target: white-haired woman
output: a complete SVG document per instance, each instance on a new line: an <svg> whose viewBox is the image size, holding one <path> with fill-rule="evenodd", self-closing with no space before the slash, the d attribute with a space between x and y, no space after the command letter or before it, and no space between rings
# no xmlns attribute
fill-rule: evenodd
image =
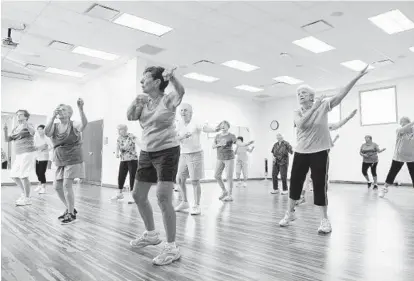
<svg viewBox="0 0 414 281"><path fill-rule="evenodd" d="M137 170L138 164L138 157L136 149L137 139L132 133L128 133L128 129L127 125L121 124L117 126L119 136L117 140L117 146L116 157L120 159L119 171L118 176L118 186L119 192L111 199L114 200L124 199L123 191L126 178L129 171L129 184L131 192L134 186L135 176ZM134 203L132 196L129 202Z"/></svg>
<svg viewBox="0 0 414 281"><path fill-rule="evenodd" d="M310 168L313 183L314 195L314 204L320 206L322 218L318 232L323 233L328 233L332 231L331 225L328 219L327 212L328 199L327 198L327 179L329 159L329 151L333 145L330 133L328 121L328 113L334 107L340 104L345 97L360 78L362 78L367 72L368 65L364 70L336 95L329 100L323 100L323 96L319 98L315 99L315 91L308 86L300 86L297 90L298 100L300 105L300 109L295 111L295 116L294 121L297 128L297 145L295 152L291 171L289 195L289 207L284 217L280 222L280 226L287 226L292 221L296 219L295 214L295 207L296 201L300 199L301 194L306 176Z"/></svg>
<svg viewBox="0 0 414 281"><path fill-rule="evenodd" d="M34 143L35 128L32 124L27 122L31 114L26 110L18 110L16 113L18 125L12 130L11 135L8 134L8 128L5 122L4 127L4 137L6 142L14 141L15 145L15 153L16 155L11 167L10 175L13 180L22 191L22 195L16 201L16 205L19 206L31 205L30 192L31 191L29 177L34 170L35 164L36 149Z"/></svg>
<svg viewBox="0 0 414 281"><path fill-rule="evenodd" d="M77 212L75 208L75 200L73 188L73 182L75 178L83 179L85 175L85 170L82 149L82 132L88 124L88 122L83 109L84 103L82 99L78 99L77 104L80 114L81 122L76 122L71 120L73 113L72 106L63 104L59 105L53 113L52 117L46 126L45 131L46 135L51 138L54 148L54 162L57 167L54 184L59 197L66 207L65 213L57 218L65 225L76 222L76 216ZM58 123L53 123L57 117L61 121Z"/></svg>
<svg viewBox="0 0 414 281"><path fill-rule="evenodd" d="M219 126L221 133L217 134L214 141L213 149L217 149L217 160L215 172L215 178L219 185L222 190L222 193L218 200L233 201L232 195L233 185L233 179L235 155L233 149L233 144L236 144L237 140L235 135L229 132L230 127L230 123L227 121L222 121ZM228 190L226 190L224 183L222 179L222 174L225 168L226 170L227 180L228 186Z"/></svg>
<svg viewBox="0 0 414 281"><path fill-rule="evenodd" d="M396 132L397 137L394 155L391 166L386 179L384 187L381 188L379 195L382 199L388 191L388 186L393 184L396 177L404 164L406 162L413 185L414 187L414 122L411 122L408 117L402 117L400 120L401 127Z"/></svg>

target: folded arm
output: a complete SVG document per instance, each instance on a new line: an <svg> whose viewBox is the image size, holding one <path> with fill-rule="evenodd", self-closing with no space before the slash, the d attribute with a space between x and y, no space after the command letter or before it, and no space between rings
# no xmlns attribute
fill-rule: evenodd
<svg viewBox="0 0 414 281"><path fill-rule="evenodd" d="M169 79L170 82L173 86L175 91L167 95L167 97L166 104L167 108L174 109L178 107L181 103L185 93L185 90L183 86L173 74Z"/></svg>

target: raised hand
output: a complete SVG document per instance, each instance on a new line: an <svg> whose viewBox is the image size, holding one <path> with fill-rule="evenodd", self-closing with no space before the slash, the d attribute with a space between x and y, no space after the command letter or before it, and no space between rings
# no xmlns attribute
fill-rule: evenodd
<svg viewBox="0 0 414 281"><path fill-rule="evenodd" d="M321 95L320 97L315 98L315 100L313 106L315 109L319 107L324 99L325 99L325 95Z"/></svg>
<svg viewBox="0 0 414 281"><path fill-rule="evenodd" d="M368 63L365 68L362 70L361 71L358 76L360 78L367 74L369 72L368 69L370 65Z"/></svg>
<svg viewBox="0 0 414 281"><path fill-rule="evenodd" d="M172 69L165 69L163 73L163 77L165 81L169 81L174 75L174 71L176 70L176 67Z"/></svg>
<svg viewBox="0 0 414 281"><path fill-rule="evenodd" d="M83 110L84 102L82 98L79 98L77 101L77 105L80 110Z"/></svg>
<svg viewBox="0 0 414 281"><path fill-rule="evenodd" d="M135 100L136 104L137 105L141 105L143 106L148 103L148 96L144 94L141 94L137 96Z"/></svg>

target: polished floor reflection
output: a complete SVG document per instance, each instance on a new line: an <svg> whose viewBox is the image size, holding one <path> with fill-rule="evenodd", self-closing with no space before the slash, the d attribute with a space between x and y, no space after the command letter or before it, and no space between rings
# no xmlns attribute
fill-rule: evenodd
<svg viewBox="0 0 414 281"><path fill-rule="evenodd" d="M288 281L317 280L414 281L414 188L392 188L385 199L378 199L376 191L369 190L364 186L331 184L329 193L330 215L333 231L330 235L318 235L319 211L312 203L312 195L307 197L307 203L297 208L298 219L289 228L279 228L278 223L287 207L287 196L269 194L270 186L261 181L251 181L247 188L234 188L234 203L223 203L218 200L219 188L215 183L203 184L202 215L193 217L186 213L177 213L177 242L182 252L182 259L170 266L158 267L152 265L151 260L162 249L162 245L139 250L131 249L128 242L145 229L135 206L124 202L111 202L110 198L114 195L114 189L85 185L76 186L78 223L62 227L56 218L64 211L54 191L44 196L35 195L31 207L15 207L14 202L19 195L18 187L2 187L1 201L2 219L2 280L37 281L65 280L72 281L106 280L111 281L144 280L186 281L195 280L247 280L279 280ZM157 227L164 239L165 235L162 225L162 220L153 189L150 195Z"/></svg>

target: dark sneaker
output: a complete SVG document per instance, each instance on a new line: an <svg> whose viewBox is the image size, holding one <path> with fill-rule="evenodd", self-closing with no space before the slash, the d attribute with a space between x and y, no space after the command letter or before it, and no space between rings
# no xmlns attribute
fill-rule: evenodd
<svg viewBox="0 0 414 281"><path fill-rule="evenodd" d="M70 213L69 212L61 222L62 225L66 225L71 224L76 222L76 215L74 215Z"/></svg>
<svg viewBox="0 0 414 281"><path fill-rule="evenodd" d="M63 220L68 213L68 210L66 210L62 215L58 217L59 220ZM74 211L75 216L76 218L77 211L75 208Z"/></svg>

